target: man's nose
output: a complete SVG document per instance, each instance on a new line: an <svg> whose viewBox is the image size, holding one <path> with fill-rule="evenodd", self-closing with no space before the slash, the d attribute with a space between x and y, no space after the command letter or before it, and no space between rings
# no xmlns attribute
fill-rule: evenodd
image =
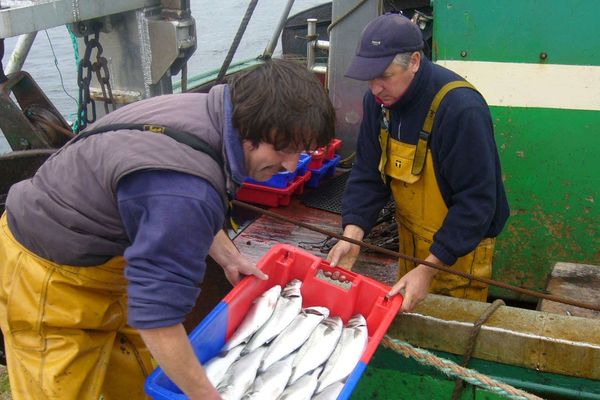
<svg viewBox="0 0 600 400"><path fill-rule="evenodd" d="M300 156L300 153L293 153L289 154L286 154L283 161L282 160L282 165L285 169L286 170L290 172L294 172L296 170Z"/></svg>
<svg viewBox="0 0 600 400"><path fill-rule="evenodd" d="M371 80L369 81L368 82L369 88L373 95L377 96L382 90L382 86L376 81L378 80Z"/></svg>

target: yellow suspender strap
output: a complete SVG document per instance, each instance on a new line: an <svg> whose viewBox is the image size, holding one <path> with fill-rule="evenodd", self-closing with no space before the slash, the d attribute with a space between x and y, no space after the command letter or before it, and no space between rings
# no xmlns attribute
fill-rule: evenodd
<svg viewBox="0 0 600 400"><path fill-rule="evenodd" d="M436 94L432 102L424 122L422 130L420 133L418 142L416 148L411 173L414 175L420 175L424 167L429 141L437 110L443 99L448 92L456 88L469 88L476 90L469 82L463 81L452 81L443 86Z"/></svg>
<svg viewBox="0 0 600 400"><path fill-rule="evenodd" d="M381 156L379 164L379 168L383 182L387 183L386 171L387 157L387 150L390 132L389 128L390 120L390 113L389 109L382 107L382 112L380 124L380 134L379 136L380 146L382 150Z"/></svg>

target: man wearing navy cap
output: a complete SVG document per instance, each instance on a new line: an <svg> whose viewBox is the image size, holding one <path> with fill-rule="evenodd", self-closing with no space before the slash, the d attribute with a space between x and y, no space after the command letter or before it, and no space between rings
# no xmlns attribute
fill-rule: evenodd
<svg viewBox="0 0 600 400"><path fill-rule="evenodd" d="M481 277L490 278L495 238L505 225L509 213L489 109L485 101L475 88L458 75L426 59L422 53L423 41L420 29L406 17L396 14L385 14L374 19L364 28L353 60L346 73L346 77L369 82L369 90L363 99L363 118L356 146L356 158L343 199L343 223L345 236L360 240L370 231L391 194L395 200L400 246L400 252L439 265L448 266ZM488 288L484 284L401 259L399 263L399 279L390 292L390 296L404 290L403 311L410 311L431 291L436 293L482 301L486 301ZM327 256L331 264L351 268L359 254L359 246L340 240Z"/></svg>

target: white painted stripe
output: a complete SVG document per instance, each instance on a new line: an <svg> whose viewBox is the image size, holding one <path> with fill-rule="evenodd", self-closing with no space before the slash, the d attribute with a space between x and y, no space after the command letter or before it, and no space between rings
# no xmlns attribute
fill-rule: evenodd
<svg viewBox="0 0 600 400"><path fill-rule="evenodd" d="M475 86L482 93L489 105L497 106L528 107L600 111L600 66L513 63L441 60L436 63L443 66L462 76Z"/></svg>
<svg viewBox="0 0 600 400"><path fill-rule="evenodd" d="M577 347L587 348L595 350L600 350L600 346L596 343L576 341L565 339L545 336L532 333L516 331L488 325L482 325L481 330L498 333L508 336L514 336L531 339L542 342L550 342L563 345ZM474 324L472 323L460 321L443 319L423 314L406 312L402 314L414 316L412 317L416 318L431 321L449 326L460 326L469 328L473 328Z"/></svg>

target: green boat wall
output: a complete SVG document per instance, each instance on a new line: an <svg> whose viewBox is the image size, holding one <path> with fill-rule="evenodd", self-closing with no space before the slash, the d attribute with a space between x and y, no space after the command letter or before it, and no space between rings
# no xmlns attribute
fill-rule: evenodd
<svg viewBox="0 0 600 400"><path fill-rule="evenodd" d="M498 239L494 262L494 279L522 287L543 290L550 270L556 262L561 261L600 265L600 236L598 231L600 191L600 73L600 26L597 21L600 10L600 2L596 0L432 0L434 14L432 54L434 61L451 69L463 76L477 87L490 105L511 213L507 226ZM493 288L490 294L515 299L517 294Z"/></svg>

